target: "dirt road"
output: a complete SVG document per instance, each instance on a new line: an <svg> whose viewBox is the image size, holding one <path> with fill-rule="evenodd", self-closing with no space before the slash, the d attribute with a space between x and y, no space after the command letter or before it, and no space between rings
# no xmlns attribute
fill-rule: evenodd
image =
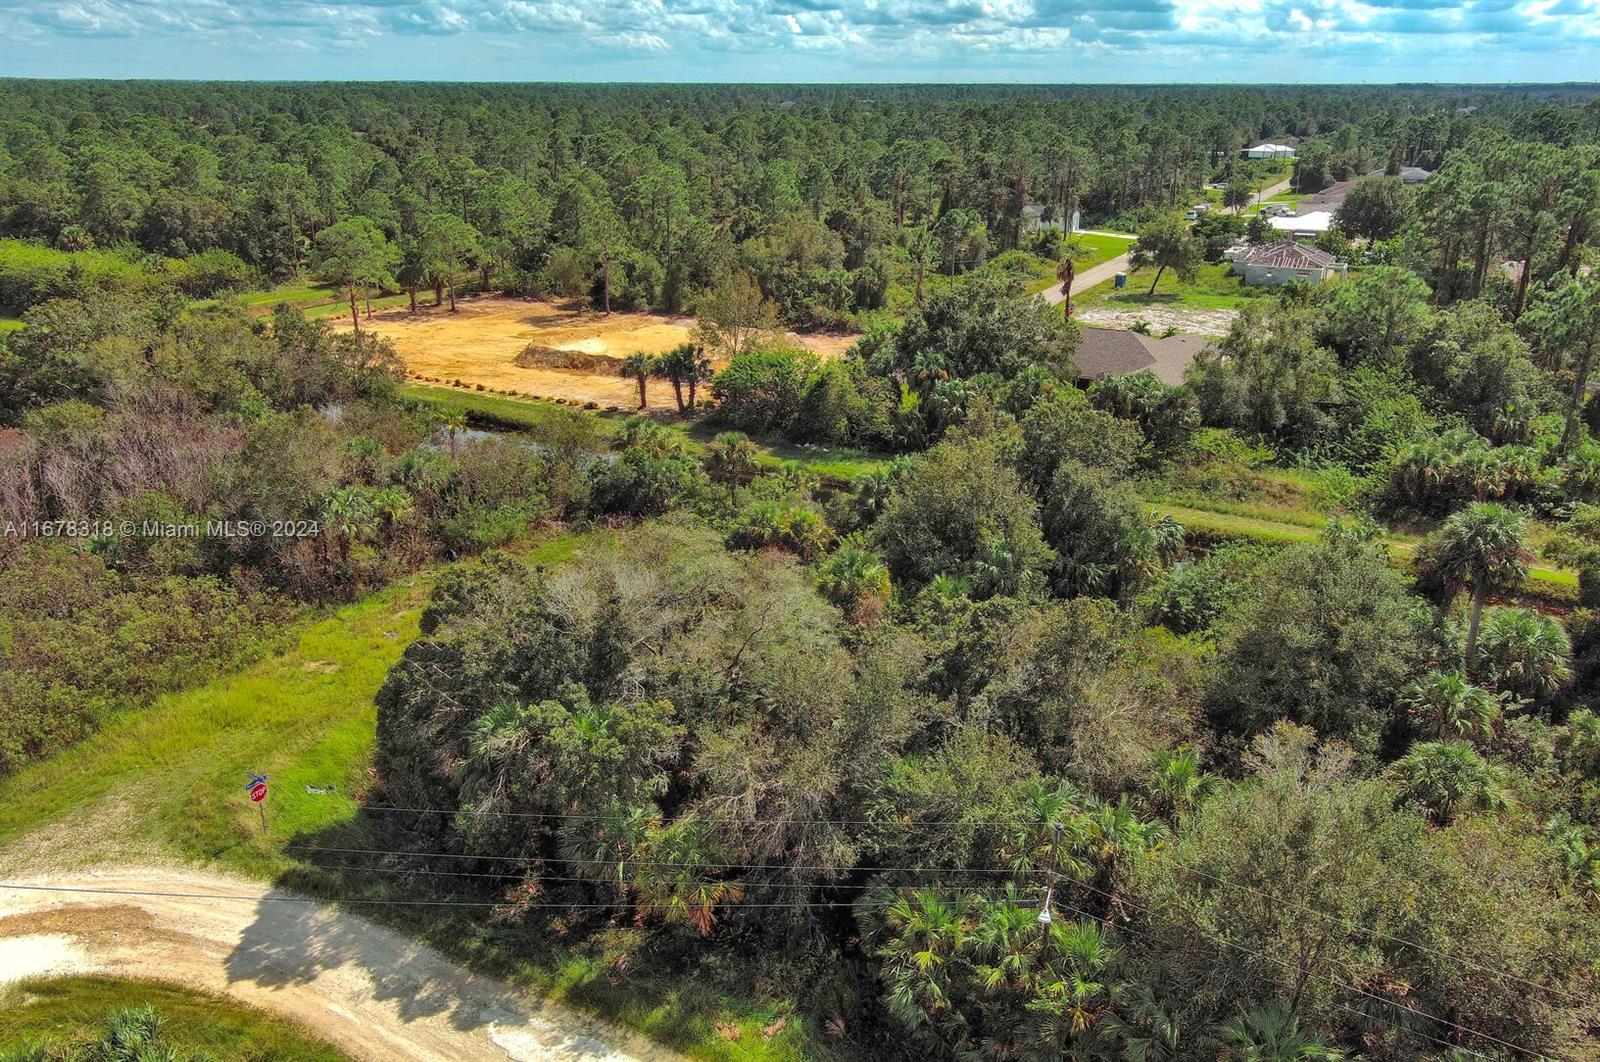
<svg viewBox="0 0 1600 1062"><path fill-rule="evenodd" d="M35 976L82 973L159 979L225 993L292 1020L356 1058L379 1060L548 1060L560 1062L676 1062L680 1056L499 981L471 973L430 948L342 909L235 878L184 869L128 868L106 872L4 879L12 887L0 888L0 982Z"/></svg>

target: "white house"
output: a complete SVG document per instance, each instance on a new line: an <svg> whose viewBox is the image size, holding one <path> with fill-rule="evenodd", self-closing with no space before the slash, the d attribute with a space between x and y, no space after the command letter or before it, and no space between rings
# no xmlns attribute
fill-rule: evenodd
<svg viewBox="0 0 1600 1062"><path fill-rule="evenodd" d="M1287 217L1270 217L1267 222L1272 228L1288 233L1291 237L1306 238L1313 238L1326 232L1333 228L1334 214L1330 211L1313 211L1302 215Z"/></svg>
<svg viewBox="0 0 1600 1062"><path fill-rule="evenodd" d="M1047 221L1044 215L1048 208L1041 204L1029 204L1023 207L1023 215L1025 226L1029 231L1044 230L1064 231L1058 211L1052 211L1056 216ZM1081 213L1074 211L1070 228L1065 231L1075 232L1079 230Z"/></svg>
<svg viewBox="0 0 1600 1062"><path fill-rule="evenodd" d="M1295 159L1295 149L1291 146L1273 143L1264 143L1244 149L1243 154L1246 159Z"/></svg>
<svg viewBox="0 0 1600 1062"><path fill-rule="evenodd" d="M1347 266L1325 251L1290 240L1251 247L1233 258L1232 272L1241 276L1244 284L1277 286L1294 282L1317 283L1346 274Z"/></svg>

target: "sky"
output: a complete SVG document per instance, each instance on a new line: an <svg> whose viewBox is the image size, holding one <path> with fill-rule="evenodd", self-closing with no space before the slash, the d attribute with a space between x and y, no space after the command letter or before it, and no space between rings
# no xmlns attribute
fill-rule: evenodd
<svg viewBox="0 0 1600 1062"><path fill-rule="evenodd" d="M1600 0L1103 0L0 0L9 41L0 47L0 76L54 77L375 80L795 82L1507 82L1600 81Z"/></svg>

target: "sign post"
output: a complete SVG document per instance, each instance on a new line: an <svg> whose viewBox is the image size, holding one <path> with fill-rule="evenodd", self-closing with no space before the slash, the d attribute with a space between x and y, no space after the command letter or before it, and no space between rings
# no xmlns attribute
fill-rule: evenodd
<svg viewBox="0 0 1600 1062"><path fill-rule="evenodd" d="M248 793L251 801L257 806L260 814L262 832L265 832L266 826L265 803L268 791L268 775L251 772L247 772L250 780L244 786Z"/></svg>

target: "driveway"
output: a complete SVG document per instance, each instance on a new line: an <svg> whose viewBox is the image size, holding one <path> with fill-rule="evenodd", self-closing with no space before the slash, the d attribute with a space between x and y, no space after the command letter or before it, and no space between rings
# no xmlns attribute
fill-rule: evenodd
<svg viewBox="0 0 1600 1062"><path fill-rule="evenodd" d="M1075 276L1071 291L1074 296L1111 279L1116 273L1127 271L1129 264L1129 255L1125 253L1119 256L1079 272ZM1040 293L1049 305L1057 305L1066 300L1059 284L1053 284ZM1120 236L1125 234L1105 233L1105 235L1116 235ZM1134 237L1129 236L1130 247Z"/></svg>
<svg viewBox="0 0 1600 1062"><path fill-rule="evenodd" d="M0 983L30 977L87 973L175 982L227 995L290 1019L359 1060L548 1060L552 1062L678 1062L681 1056L505 983L470 972L429 947L341 908L236 878L186 869L132 867L101 872L8 879L0 889Z"/></svg>

